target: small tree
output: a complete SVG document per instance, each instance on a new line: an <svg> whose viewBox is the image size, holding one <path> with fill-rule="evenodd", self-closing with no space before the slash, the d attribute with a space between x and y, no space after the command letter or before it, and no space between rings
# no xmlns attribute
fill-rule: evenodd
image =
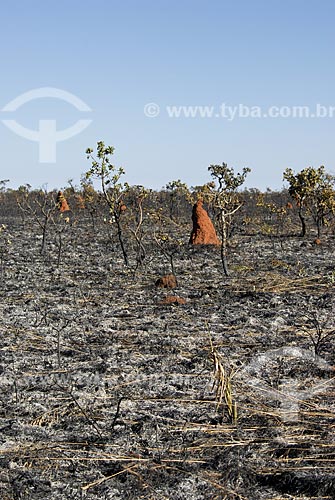
<svg viewBox="0 0 335 500"><path fill-rule="evenodd" d="M334 188L335 176L326 173L324 165L318 168L308 167L295 174L292 169L288 168L284 172L283 177L289 184L289 193L296 203L298 207L298 213L301 224L301 235L303 238L306 234L306 223L305 218L309 213L313 219L317 229L317 234L320 238L322 226L327 223L327 218L335 213L335 195Z"/></svg>
<svg viewBox="0 0 335 500"><path fill-rule="evenodd" d="M237 189L244 183L247 175L251 170L248 168L243 168L242 173L235 174L234 169L229 167L224 163L221 165L210 165L208 169L212 177L217 184L216 190L213 195L214 197L214 206L218 211L218 218L221 241L221 259L225 276L229 276L227 260L227 247L230 230L236 212L243 206Z"/></svg>
<svg viewBox="0 0 335 500"><path fill-rule="evenodd" d="M102 140L97 143L97 149L96 156L93 155L94 151L90 148L86 149L87 158L91 159L92 165L89 171L86 172L86 179L90 179L94 177L100 180L103 196L109 208L112 222L116 223L118 237L122 252L125 264L129 265L127 253L123 239L123 233L121 221L122 209L122 197L124 193L124 190L128 188L128 184L122 184L119 179L126 173L122 167L116 168L111 162L110 157L113 155L115 147L111 146L106 146Z"/></svg>
<svg viewBox="0 0 335 500"><path fill-rule="evenodd" d="M146 251L143 242L145 235L145 231L143 225L145 221L145 216L143 208L143 204L150 194L150 190L146 189L141 185L130 186L127 193L129 201L132 201L133 210L132 217L133 227L129 224L129 229L133 236L135 241L136 247L136 269L142 265L146 256Z"/></svg>
<svg viewBox="0 0 335 500"><path fill-rule="evenodd" d="M180 215L180 209L183 202L185 207L185 201L190 202L191 199L190 192L186 183L181 182L181 180L179 179L170 182L164 187L169 194L169 216L172 221L176 220L178 222Z"/></svg>
<svg viewBox="0 0 335 500"><path fill-rule="evenodd" d="M265 219L261 227L262 231L271 236L275 234L279 236L282 231L283 233L285 222L287 221L288 215L287 217L288 208L282 204L279 204L272 200L266 195L272 195L275 193L259 193L256 202L256 207L263 208L263 216Z"/></svg>
<svg viewBox="0 0 335 500"><path fill-rule="evenodd" d="M96 229L96 220L100 199L101 196L95 191L93 184L92 179L87 178L84 173L81 178L80 184L81 188L80 194L78 195L78 199L79 205L81 204L84 209L87 210L91 218L93 231L97 230Z"/></svg>
<svg viewBox="0 0 335 500"><path fill-rule="evenodd" d="M46 252L48 230L50 223L54 221L55 215L58 211L57 201L54 196L54 193L48 192L46 186L44 188L36 191L30 192L29 188L18 189L16 198L17 204L23 214L26 214L31 217L34 223L39 226L42 231L42 240L40 250L41 255Z"/></svg>

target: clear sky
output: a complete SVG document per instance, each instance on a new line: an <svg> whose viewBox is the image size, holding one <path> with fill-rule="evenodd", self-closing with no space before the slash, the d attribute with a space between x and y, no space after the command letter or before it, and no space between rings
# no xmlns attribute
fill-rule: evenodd
<svg viewBox="0 0 335 500"><path fill-rule="evenodd" d="M0 4L1 27L0 38L1 72L0 115L0 179L10 179L12 188L27 183L37 187L47 183L49 188L65 186L71 177L78 185L81 174L90 167L84 151L100 140L115 147L115 165L125 167L127 182L158 189L178 177L189 185L203 184L209 180L207 168L210 164L224 162L240 171L245 165L252 169L248 182L249 187L281 189L282 173L287 166L299 171L303 167L324 165L329 172L335 173L335 110L333 118L257 118L235 117L232 121L220 115L220 105L259 107L266 111L270 106L309 106L312 114L318 104L329 107L335 106L335 66L334 62L335 36L335 2L331 0L48 0L3 0ZM56 145L56 163L40 163L38 142L29 141L5 127L4 119L10 119L29 129L39 129L39 120L56 120L57 130L67 129L81 119L91 119L91 124L79 134ZM78 111L73 105L59 99L45 97L26 102L14 112L2 109L12 100L26 92L44 87L55 88L71 93L86 103L92 112ZM214 106L214 117L169 117L166 106ZM145 117L144 108L148 102L161 107L158 117Z"/></svg>

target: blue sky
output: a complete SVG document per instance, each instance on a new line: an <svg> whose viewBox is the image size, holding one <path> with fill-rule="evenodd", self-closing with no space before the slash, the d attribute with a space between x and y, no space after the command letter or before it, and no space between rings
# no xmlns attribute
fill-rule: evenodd
<svg viewBox="0 0 335 500"><path fill-rule="evenodd" d="M299 170L305 167L325 165L328 171L335 173L334 118L236 118L230 121L222 117L170 118L165 106L213 106L216 114L222 102L230 106L258 106L265 110L271 106L310 106L313 112L316 105L335 106L334 31L335 3L330 0L220 0L20 0L8 0L1 3L0 55L1 59L0 127L0 179L9 178L13 187L28 183L36 187L46 184L51 188L65 186L70 178L78 185L81 173L90 168L84 151L100 140L115 147L115 165L125 167L127 182L159 189L171 180L180 178L189 185L203 184L209 180L207 168L210 164L224 162L240 171L245 165L252 169L247 185L251 187L281 189L282 173L287 166ZM91 119L92 123L82 133L56 145L56 163L40 163L38 143L26 140L6 127L2 119L12 119L29 129L37 129L40 119L55 119L59 130L66 129L80 119ZM80 112L68 103L52 98L36 99L9 113L3 110L8 103L25 92L45 87L52 87L74 94L92 108L91 112ZM157 118L145 117L144 106L152 102L161 108Z"/></svg>

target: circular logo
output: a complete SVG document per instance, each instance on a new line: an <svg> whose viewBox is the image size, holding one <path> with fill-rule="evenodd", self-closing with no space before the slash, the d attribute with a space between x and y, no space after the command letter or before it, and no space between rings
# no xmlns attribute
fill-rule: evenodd
<svg viewBox="0 0 335 500"><path fill-rule="evenodd" d="M153 118L157 117L160 113L160 108L158 104L151 102L153 103L147 103L144 107L144 113L146 117Z"/></svg>
<svg viewBox="0 0 335 500"><path fill-rule="evenodd" d="M244 384L254 389L263 400L270 400L279 402L279 415L283 421L293 421L299 419L299 413L300 405L316 395L325 391L330 385L334 383L334 378L325 376L327 372L332 372L333 368L322 358L307 350L296 347L287 346L277 349L271 350L256 356L239 373L240 381Z"/></svg>

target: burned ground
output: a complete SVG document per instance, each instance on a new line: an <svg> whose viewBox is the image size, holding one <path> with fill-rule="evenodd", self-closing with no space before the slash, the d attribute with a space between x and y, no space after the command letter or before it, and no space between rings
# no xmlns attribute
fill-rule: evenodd
<svg viewBox="0 0 335 500"><path fill-rule="evenodd" d="M125 267L117 242L112 244L104 226L93 229L85 217L66 231L59 266L57 242L50 236L46 255L39 255L40 229L9 216L6 222L13 241L6 259L1 290L0 417L0 490L2 500L129 499L249 499L335 499L334 376L334 238L330 235L317 245L294 236L278 238L238 233L232 239L229 258L231 277L223 277L219 251L216 247L188 245L189 228L178 229L181 242L174 250L173 262L178 284L173 294L187 300L184 305L160 304L170 292L155 287L156 279L171 271L168 259L150 242L143 268ZM214 360L219 360L232 390L226 387L223 396L231 395L237 414L229 413L229 405L225 398L217 405L218 371Z"/></svg>

